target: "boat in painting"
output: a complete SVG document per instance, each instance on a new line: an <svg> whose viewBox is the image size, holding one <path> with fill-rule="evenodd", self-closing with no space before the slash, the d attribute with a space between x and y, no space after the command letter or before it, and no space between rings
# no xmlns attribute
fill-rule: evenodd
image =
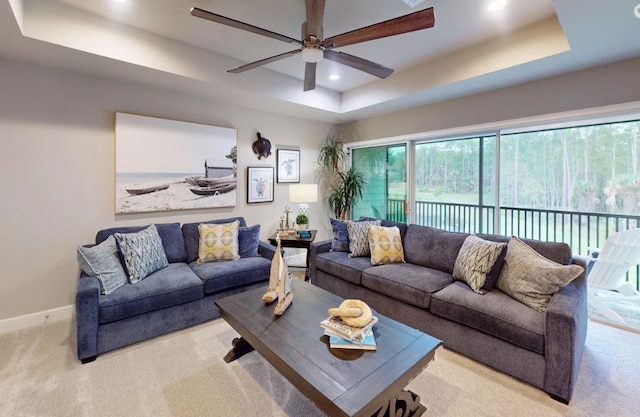
<svg viewBox="0 0 640 417"><path fill-rule="evenodd" d="M168 188L170 184L163 184L161 185L160 185L149 187L134 189L126 189L127 192L132 195L140 195L147 194L151 193L168 189Z"/></svg>
<svg viewBox="0 0 640 417"><path fill-rule="evenodd" d="M208 187L194 187L190 188L191 192L197 195L206 196L217 195L221 194L226 193L236 188L237 184L236 181L226 183Z"/></svg>

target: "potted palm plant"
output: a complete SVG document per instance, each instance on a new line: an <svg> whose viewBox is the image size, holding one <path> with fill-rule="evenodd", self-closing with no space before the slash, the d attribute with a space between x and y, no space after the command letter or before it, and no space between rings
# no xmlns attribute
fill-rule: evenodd
<svg viewBox="0 0 640 417"><path fill-rule="evenodd" d="M337 139L329 137L326 143L320 150L318 156L318 163L322 169L329 188L329 193L328 200L329 206L335 217L339 219L350 219L351 209L362 197L366 182L363 174L354 167L350 167L347 171L343 169L344 163L347 155L344 149L344 144Z"/></svg>

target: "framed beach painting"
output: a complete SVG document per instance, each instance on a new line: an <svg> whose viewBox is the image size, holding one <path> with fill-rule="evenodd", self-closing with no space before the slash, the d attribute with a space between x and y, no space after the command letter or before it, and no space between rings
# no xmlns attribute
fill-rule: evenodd
<svg viewBox="0 0 640 417"><path fill-rule="evenodd" d="M279 148L277 151L277 183L300 183L300 149L295 149Z"/></svg>
<svg viewBox="0 0 640 417"><path fill-rule="evenodd" d="M266 166L261 167L247 167L247 203L274 202L274 167Z"/></svg>
<svg viewBox="0 0 640 417"><path fill-rule="evenodd" d="M121 113L116 113L116 148L115 213L119 214L203 208L232 207L236 205L236 155L237 133L235 129Z"/></svg>

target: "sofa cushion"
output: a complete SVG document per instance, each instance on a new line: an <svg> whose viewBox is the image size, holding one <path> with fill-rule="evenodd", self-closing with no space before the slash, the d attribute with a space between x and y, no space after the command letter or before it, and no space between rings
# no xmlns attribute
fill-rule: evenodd
<svg viewBox="0 0 640 417"><path fill-rule="evenodd" d="M474 292L481 294L486 293L481 289L485 284L488 274L504 248L507 244L500 242L493 242L482 239L474 235L470 235L465 240L458 254L454 267L453 275L455 279L462 281L468 284Z"/></svg>
<svg viewBox="0 0 640 417"><path fill-rule="evenodd" d="M422 308L429 308L432 293L436 292L453 282L453 278L451 274L437 270L423 267L407 263L402 264L395 264L370 267L362 272L362 285L365 287L377 292Z"/></svg>
<svg viewBox="0 0 640 417"><path fill-rule="evenodd" d="M125 267L127 271L130 283L134 284L144 279L152 273L167 266L168 262L161 239L156 228L153 224L147 228L138 232L132 233L115 233L114 235L124 260Z"/></svg>
<svg viewBox="0 0 640 417"><path fill-rule="evenodd" d="M201 264L194 261L189 265L195 273L204 283L204 290L205 294L216 293L237 287L240 287L263 281L269 281L271 263L268 259L260 257L249 257L227 262L214 262Z"/></svg>
<svg viewBox="0 0 640 417"><path fill-rule="evenodd" d="M259 238L260 232L260 224L255 225L250 227L243 227L239 228L238 233L238 243L239 247L238 251L241 258L248 257L255 257L259 256L259 246L260 242Z"/></svg>
<svg viewBox="0 0 640 417"><path fill-rule="evenodd" d="M219 219L202 222L186 223L182 225L182 233L184 238L184 242L186 250L186 262L190 263L198 259L199 238L200 239L198 228L199 224L219 224L230 223L236 220L240 222L238 227L246 227L246 223L244 217L232 217L234 218Z"/></svg>
<svg viewBox="0 0 640 417"><path fill-rule="evenodd" d="M359 222L351 221L346 221L349 239L349 257L355 257L370 256L368 232L368 227L372 225L379 226L381 223L379 219L374 221L363 221Z"/></svg>
<svg viewBox="0 0 640 417"><path fill-rule="evenodd" d="M89 276L96 276L99 280L102 294L108 294L127 283L127 277L119 258L118 253L118 248L114 237L110 235L107 239L98 245L91 247L78 247L77 252L78 261L83 272Z"/></svg>
<svg viewBox="0 0 640 417"><path fill-rule="evenodd" d="M469 234L465 233L451 232L420 225L410 224L408 227L403 244L404 248L406 262L417 265L424 266L446 272L452 273L458 253L464 241Z"/></svg>
<svg viewBox="0 0 640 417"><path fill-rule="evenodd" d="M187 264L181 263L173 263L165 268L155 272L135 285L127 284L119 288L110 294L101 296L99 302L99 320L101 324L108 323L141 314L192 301L204 297L203 283Z"/></svg>
<svg viewBox="0 0 640 417"><path fill-rule="evenodd" d="M498 280L498 288L520 302L540 312L544 313L553 294L583 273L583 268L577 265L563 265L548 259L541 255L532 248L517 238L513 236L509 241L504 265Z"/></svg>
<svg viewBox="0 0 640 417"><path fill-rule="evenodd" d="M180 262L185 262L187 258L187 254L183 234L180 227L180 223L163 223L159 224L154 224L161 239L167 259L169 263ZM136 233L149 227L148 226L119 227L101 230L96 234L95 243L99 244L115 233Z"/></svg>
<svg viewBox="0 0 640 417"><path fill-rule="evenodd" d="M395 226L391 227L371 226L368 229L369 246L371 254L371 265L379 265L395 263L401 263L405 262L401 236L399 228Z"/></svg>
<svg viewBox="0 0 640 417"><path fill-rule="evenodd" d="M362 271L372 266L369 258L362 257L356 258L349 258L347 252L326 252L317 255L315 262L317 269L325 272L357 285L361 285L361 279Z"/></svg>
<svg viewBox="0 0 640 417"><path fill-rule="evenodd" d="M571 264L572 260L572 252L570 246L563 242L549 242L531 239L523 239L517 238L529 246L544 257L558 263L565 265ZM510 236L490 235L485 235L479 234L478 236L484 239L494 241L508 243L511 238Z"/></svg>
<svg viewBox="0 0 640 417"><path fill-rule="evenodd" d="M386 227L394 227L394 226L399 228L402 240L404 241L408 225L406 223L393 221L389 220L381 219L381 226ZM374 221L379 219L372 217L366 217L364 216L357 220L360 221Z"/></svg>
<svg viewBox="0 0 640 417"><path fill-rule="evenodd" d="M198 227L200 237L197 263L202 263L222 261L234 261L240 258L238 251L238 235L239 221L236 220L230 223L218 224L200 224Z"/></svg>
<svg viewBox="0 0 640 417"><path fill-rule="evenodd" d="M498 290L482 295L476 293L463 283L456 282L432 295L431 299L430 312L441 317L460 323L540 354L545 354L544 332L545 328L545 315L538 312L513 299L504 293Z"/></svg>

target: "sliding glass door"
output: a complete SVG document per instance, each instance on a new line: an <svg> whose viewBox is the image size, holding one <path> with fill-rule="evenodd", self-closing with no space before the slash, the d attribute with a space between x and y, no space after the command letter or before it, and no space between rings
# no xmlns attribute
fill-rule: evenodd
<svg viewBox="0 0 640 417"><path fill-rule="evenodd" d="M374 217L402 222L406 222L407 176L407 147L405 143L385 146L352 149L352 165L365 175L366 185L362 198L352 209L352 217L356 219L362 216Z"/></svg>

